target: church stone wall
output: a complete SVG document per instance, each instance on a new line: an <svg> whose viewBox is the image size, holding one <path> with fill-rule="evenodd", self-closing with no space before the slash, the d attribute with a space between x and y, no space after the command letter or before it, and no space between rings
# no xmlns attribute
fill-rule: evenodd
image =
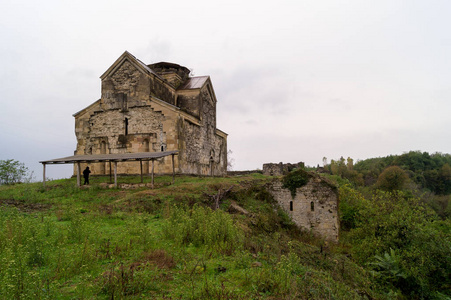
<svg viewBox="0 0 451 300"><path fill-rule="evenodd" d="M329 241L338 242L339 234L338 201L338 190L318 176L313 176L306 185L296 190L296 197L292 197L290 190L284 188L281 181L276 179L270 184L269 191L277 201L282 208L286 211L291 218L299 227L310 231L314 234L320 236Z"/></svg>
<svg viewBox="0 0 451 300"><path fill-rule="evenodd" d="M199 125L195 124L189 121L185 121L181 124L182 138L181 148L184 150L181 158L186 162L181 172L193 174L218 175L225 175L227 168L227 146L226 139L217 134L216 129L216 103L211 97L206 88L201 91L200 95L202 102L202 106L198 108L201 112L201 120Z"/></svg>

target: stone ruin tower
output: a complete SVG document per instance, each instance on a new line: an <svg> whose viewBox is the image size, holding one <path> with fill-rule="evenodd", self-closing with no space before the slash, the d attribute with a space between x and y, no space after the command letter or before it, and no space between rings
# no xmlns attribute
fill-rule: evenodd
<svg viewBox="0 0 451 300"><path fill-rule="evenodd" d="M295 164L302 167L302 172L306 177L306 183L302 186L295 189L294 197L291 190L284 186L281 175L288 175L288 169L294 166L293 164L281 164L264 164L263 171L264 175L266 170L266 175L271 175L267 172L272 172L274 176L280 176L273 180L269 186L269 191L278 203L288 214L296 225L303 229L310 231L314 234L330 241L338 242L339 236L339 226L338 205L339 203L338 190L335 184L315 173L311 172L307 172L303 170L303 164ZM281 169L282 173L276 173Z"/></svg>

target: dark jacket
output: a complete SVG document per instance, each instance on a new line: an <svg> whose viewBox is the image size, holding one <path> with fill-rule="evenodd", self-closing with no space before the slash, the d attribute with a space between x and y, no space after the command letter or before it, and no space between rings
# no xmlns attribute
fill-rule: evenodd
<svg viewBox="0 0 451 300"><path fill-rule="evenodd" d="M90 168L86 168L83 172L83 176L86 178L88 178L90 173L92 172L88 169Z"/></svg>

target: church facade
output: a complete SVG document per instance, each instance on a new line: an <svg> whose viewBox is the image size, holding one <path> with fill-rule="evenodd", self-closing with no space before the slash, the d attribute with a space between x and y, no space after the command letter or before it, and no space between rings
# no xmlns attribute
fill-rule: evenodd
<svg viewBox="0 0 451 300"><path fill-rule="evenodd" d="M184 174L211 175L218 176L225 175L227 171L227 134L216 127L216 98L210 77L206 76L190 77L190 70L183 66L171 63L163 62L147 65L129 53L125 51L101 77L101 98L82 110L74 114L77 143L75 155L178 151L175 157L175 169L177 173ZM156 161L154 167L157 174L172 173L172 158L169 156ZM118 165L118 174L140 174L140 164L133 162L123 162ZM110 166L104 162L89 164L92 174L108 174ZM150 166L149 162L144 162L144 172L148 174Z"/></svg>

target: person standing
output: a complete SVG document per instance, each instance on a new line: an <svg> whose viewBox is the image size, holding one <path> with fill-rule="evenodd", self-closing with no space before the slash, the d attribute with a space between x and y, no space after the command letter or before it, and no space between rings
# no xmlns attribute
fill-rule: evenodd
<svg viewBox="0 0 451 300"><path fill-rule="evenodd" d="M89 175L91 172L89 168L90 167L85 167L87 168L83 171L84 181L84 185L89 185Z"/></svg>

